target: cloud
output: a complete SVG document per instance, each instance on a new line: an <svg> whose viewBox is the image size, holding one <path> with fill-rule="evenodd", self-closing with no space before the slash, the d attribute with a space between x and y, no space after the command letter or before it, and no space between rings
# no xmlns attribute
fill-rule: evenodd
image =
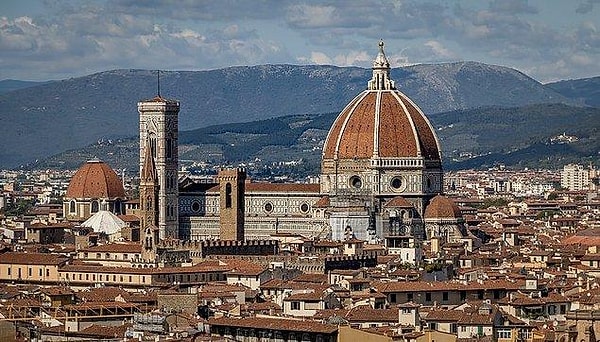
<svg viewBox="0 0 600 342"><path fill-rule="evenodd" d="M316 51L312 51L310 57L300 57L299 56L298 61L306 63L310 63L322 65L327 65L332 64L332 59L325 54L326 53Z"/></svg>
<svg viewBox="0 0 600 342"><path fill-rule="evenodd" d="M582 22L575 32L573 36L573 49L579 51L586 51L596 53L600 53L600 33L594 23L590 21Z"/></svg>
<svg viewBox="0 0 600 342"><path fill-rule="evenodd" d="M158 19L162 17L177 20L192 20L215 21L220 22L253 19L270 19L283 16L287 7L296 2L292 0L258 0L254 1L240 0L187 0L183 1L169 0L110 0L107 5L113 12L128 13L133 13Z"/></svg>
<svg viewBox="0 0 600 342"><path fill-rule="evenodd" d="M507 11L510 6L498 6L493 3L486 9L475 9L456 6L453 11L456 19L448 22L448 26L443 36L444 40L452 41L461 46L470 50L497 60L519 60L539 57L543 54L547 56L559 51L570 39L566 33L542 22L534 20L527 16L520 16L519 13L530 13L535 9L520 8L520 1L512 6L518 8L511 12Z"/></svg>
<svg viewBox="0 0 600 342"><path fill-rule="evenodd" d="M334 60L336 65L345 66L367 66L371 64L374 58L373 52L369 53L365 51L351 51L346 54L339 54L335 56L333 60Z"/></svg>
<svg viewBox="0 0 600 342"><path fill-rule="evenodd" d="M588 0L580 3L578 7L576 9L576 13L581 14L586 14L592 12L594 7L596 4L600 4L600 0Z"/></svg>
<svg viewBox="0 0 600 342"><path fill-rule="evenodd" d="M431 41L427 41L424 45L430 48L432 52L437 58L442 59L452 59L456 58L456 55L451 51L445 47L443 45L441 42L433 40L429 40Z"/></svg>
<svg viewBox="0 0 600 342"><path fill-rule="evenodd" d="M527 0L492 0L489 6L491 10L498 13L521 14L534 14L538 13L538 9L530 5Z"/></svg>
<svg viewBox="0 0 600 342"><path fill-rule="evenodd" d="M314 5L302 4L290 5L286 10L285 22L291 28L305 32L311 42L321 45L341 46L346 38L357 34L377 40L381 38L393 36L397 39L412 39L432 35L442 30L441 24L445 18L446 7L438 4L416 1L382 1L375 6L371 3L357 0L349 1L331 1ZM335 31L335 36L322 31ZM328 38L324 39L323 34Z"/></svg>
<svg viewBox="0 0 600 342"><path fill-rule="evenodd" d="M292 26L300 28L318 28L335 26L339 21L335 14L335 8L332 6L324 6L300 4L292 6L288 9L287 17L288 23Z"/></svg>
<svg viewBox="0 0 600 342"><path fill-rule="evenodd" d="M65 71L72 76L75 69L80 74L118 68L206 69L238 65L248 65L289 61L289 55L284 46L276 42L259 37L253 28L246 27L242 24L234 24L208 28L181 26L173 22L157 23L145 17L135 17L126 13L106 14L105 9L91 8L81 12L66 10L59 16L44 18L19 17L12 20L7 18L0 18L0 48L3 52L2 64L3 76L17 78L37 79L60 78ZM21 76L34 67L39 70L35 75Z"/></svg>
<svg viewBox="0 0 600 342"><path fill-rule="evenodd" d="M386 53L394 66L426 62L443 62L467 59L522 68L538 78L552 78L552 68L558 76L571 69L576 74L600 74L597 64L588 62L600 59L600 43L597 20L588 15L569 18L568 14L592 12L600 0L584 0L578 4L567 2L555 6L552 10L566 13L561 25L547 16L549 5L543 0L493 0L477 3L439 0L419 1L413 0L370 2L362 0L324 0L319 2L288 0L193 0L125 0L79 1L38 0L50 5L36 15L0 18L0 71L3 77L45 79L117 68L210 69L227 66L291 62L363 66L369 67L376 53L379 39L386 40Z"/></svg>

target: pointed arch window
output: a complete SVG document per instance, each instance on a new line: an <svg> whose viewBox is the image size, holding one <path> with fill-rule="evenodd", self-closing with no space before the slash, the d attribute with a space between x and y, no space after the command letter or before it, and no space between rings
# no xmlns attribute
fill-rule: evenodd
<svg viewBox="0 0 600 342"><path fill-rule="evenodd" d="M150 146L153 158L157 159L157 137L155 133L154 132L150 132L149 135Z"/></svg>
<svg viewBox="0 0 600 342"><path fill-rule="evenodd" d="M166 157L167 159L171 159L173 156L173 149L172 138L168 137L166 140Z"/></svg>
<svg viewBox="0 0 600 342"><path fill-rule="evenodd" d="M76 202L73 200L71 200L69 204L69 212L71 213L75 213L76 209Z"/></svg>

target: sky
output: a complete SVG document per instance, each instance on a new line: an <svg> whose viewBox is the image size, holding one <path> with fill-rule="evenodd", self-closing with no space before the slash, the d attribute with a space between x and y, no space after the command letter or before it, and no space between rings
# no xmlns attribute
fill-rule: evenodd
<svg viewBox="0 0 600 342"><path fill-rule="evenodd" d="M474 61L512 67L542 82L600 76L600 0L414 0L334 0L328 1L304 0L20 0L1 0L0 5L0 79L35 80L66 79L114 69L206 70L240 65L285 64L320 64L369 67L377 53L377 43L384 39L386 54L393 67L427 63Z"/></svg>

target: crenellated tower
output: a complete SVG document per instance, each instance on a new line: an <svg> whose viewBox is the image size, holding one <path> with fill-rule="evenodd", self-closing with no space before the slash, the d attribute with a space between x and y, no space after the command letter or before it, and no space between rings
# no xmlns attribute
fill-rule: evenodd
<svg viewBox="0 0 600 342"><path fill-rule="evenodd" d="M245 190L246 172L242 169L230 169L226 170L221 170L218 175L220 194L220 240L229 240L244 241L245 207Z"/></svg>

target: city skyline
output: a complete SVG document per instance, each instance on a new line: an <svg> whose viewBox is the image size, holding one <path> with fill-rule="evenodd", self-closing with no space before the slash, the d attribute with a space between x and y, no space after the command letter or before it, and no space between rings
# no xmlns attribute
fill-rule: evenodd
<svg viewBox="0 0 600 342"><path fill-rule="evenodd" d="M377 4L368 4L358 1L322 1L317 2L263 1L179 2L159 1L145 2L141 5L125 0L75 2L36 0L32 1L5 1L0 6L0 48L3 52L0 61L0 79L43 80L70 78L112 69L206 70L238 65L281 64L330 64L340 66L370 67L372 47L381 39L385 40L388 57L393 66L471 60L515 68L542 82L597 76L600 72L596 62L600 56L598 1L590 0L572 2L519 0L475 2L453 1L412 2L408 1L387 1Z"/></svg>

